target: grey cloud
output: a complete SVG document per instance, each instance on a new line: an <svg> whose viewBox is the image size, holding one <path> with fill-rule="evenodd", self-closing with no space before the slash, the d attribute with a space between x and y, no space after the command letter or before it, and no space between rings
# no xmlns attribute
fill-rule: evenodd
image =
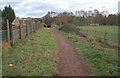
<svg viewBox="0 0 120 78"><path fill-rule="evenodd" d="M90 5L95 4L95 2L91 2L81 3L73 2L70 6L70 8L83 7Z"/></svg>
<svg viewBox="0 0 120 78"><path fill-rule="evenodd" d="M31 15L29 16L41 16L45 14L45 12L46 14L48 10L50 10L58 12L68 11L68 12L72 11L76 11L76 9L82 10L83 9L94 9L95 8L94 5L95 4L97 3L95 1L91 2L93 1L83 2L85 3L79 2L74 2L73 0L67 1L69 2L69 6L66 8L65 8L61 5L62 6L58 6L58 4L54 3L47 3L47 1L42 0L44 1L33 2L29 2L28 0L28 2L25 0L13 0L15 1L11 0L6 0L2 3L0 3L0 9L4 7L5 5L9 5L9 4L14 8L16 15L21 16L22 16L22 14L27 16ZM39 12L38 10L43 10L43 12ZM101 2L100 4L103 6L102 4L104 3ZM61 2L65 1L63 0L64 1L59 1ZM29 7L30 6L30 8L26 8ZM105 7L107 7L106 5Z"/></svg>
<svg viewBox="0 0 120 78"><path fill-rule="evenodd" d="M5 4L10 5L13 7L17 7L23 2L5 2Z"/></svg>
<svg viewBox="0 0 120 78"><path fill-rule="evenodd" d="M34 16L41 17L39 16L46 14L43 12L29 12L27 13L26 14L26 15L30 16Z"/></svg>
<svg viewBox="0 0 120 78"><path fill-rule="evenodd" d="M68 8L67 9L65 8L60 8L57 4L44 2L45 1L37 2L28 2L22 1L24 2L20 1L22 2L6 2L7 6L9 3L13 8L17 8L19 9L15 9L15 13L16 11L17 15L22 14L24 14L28 16L30 15L31 16L36 16L34 15L39 16L43 15L48 12L46 11L49 10L60 12L63 11L61 12L66 11L71 11L75 10L73 9L77 7L79 8L80 7L84 7L89 4L92 4L94 2L83 3L71 2ZM43 10L45 12L36 12L39 10ZM31 6L29 7L32 7L28 9L27 7Z"/></svg>
<svg viewBox="0 0 120 78"><path fill-rule="evenodd" d="M27 15L35 15L40 16L45 14L46 12L47 14L47 10L58 11L56 12L63 11L63 10L58 7L56 6L58 5L50 3L40 2L35 2L29 3L30 2L23 4L21 7L21 9L20 7L18 11L20 12L21 11L25 13ZM36 12L39 10L43 10L45 12ZM25 8L27 7L30 6L32 7L29 9Z"/></svg>
<svg viewBox="0 0 120 78"><path fill-rule="evenodd" d="M27 15L28 15L32 16L30 15L34 16L32 15L40 16L45 14L46 12L47 14L47 10L50 10L59 12L63 11L67 11L68 10L64 8L60 8L57 4L44 2L45 1L39 2L28 2L22 1L24 2L20 1L22 2L12 2L12 0L10 1L11 0L7 1L6 0L5 4L8 5L10 4L14 9L15 7L14 11L15 9L15 13L18 13L16 15L22 14ZM36 12L39 10L43 10L45 12ZM29 7L32 7L28 9L27 7L31 6Z"/></svg>
<svg viewBox="0 0 120 78"><path fill-rule="evenodd" d="M118 13L120 13L120 0L118 3Z"/></svg>
<svg viewBox="0 0 120 78"><path fill-rule="evenodd" d="M33 2L31 3L27 3L23 5L26 6L31 6L32 7L31 10L49 10L47 9L52 10L59 11L60 9L57 4L48 3L42 2Z"/></svg>

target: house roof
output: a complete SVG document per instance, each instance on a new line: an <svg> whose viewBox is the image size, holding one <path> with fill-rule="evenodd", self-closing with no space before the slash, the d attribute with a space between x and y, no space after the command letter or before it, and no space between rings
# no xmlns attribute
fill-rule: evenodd
<svg viewBox="0 0 120 78"><path fill-rule="evenodd" d="M17 18L16 17L12 23L13 25L18 26L19 26L20 22L19 24L19 19Z"/></svg>

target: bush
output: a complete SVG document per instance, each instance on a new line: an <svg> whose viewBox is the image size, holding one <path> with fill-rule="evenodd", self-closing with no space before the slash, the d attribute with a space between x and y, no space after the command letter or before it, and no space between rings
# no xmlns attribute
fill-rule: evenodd
<svg viewBox="0 0 120 78"><path fill-rule="evenodd" d="M79 32L79 28L77 28L77 26L73 24L68 23L63 25L58 29L63 31L64 31L64 32L77 34Z"/></svg>

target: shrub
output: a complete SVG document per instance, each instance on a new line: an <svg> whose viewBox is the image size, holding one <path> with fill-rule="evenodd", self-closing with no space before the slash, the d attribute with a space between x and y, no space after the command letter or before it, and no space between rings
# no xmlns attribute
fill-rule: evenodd
<svg viewBox="0 0 120 78"><path fill-rule="evenodd" d="M77 26L73 24L68 23L63 25L58 29L63 31L64 31L64 32L77 34L79 32L79 28L77 28Z"/></svg>

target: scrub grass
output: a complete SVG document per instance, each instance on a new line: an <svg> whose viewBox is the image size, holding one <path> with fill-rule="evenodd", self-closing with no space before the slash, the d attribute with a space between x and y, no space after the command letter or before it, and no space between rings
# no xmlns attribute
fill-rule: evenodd
<svg viewBox="0 0 120 78"><path fill-rule="evenodd" d="M77 36L79 35L75 35L68 33L66 33L61 31L62 35L66 38L74 45L78 52L78 54L82 55L85 59L86 60L86 64L90 67L93 74L93 75L98 76L118 76L118 53L117 49L105 48L101 46L97 43L93 42L88 42L87 39L86 39L82 37Z"/></svg>
<svg viewBox="0 0 120 78"><path fill-rule="evenodd" d="M29 36L19 43L15 44L14 46L9 49L11 50L6 50L4 47L3 52L3 56L2 54L3 62L3 76L55 76L58 72L58 67L59 55L57 46L53 36L51 32L50 33L50 29L46 28L42 28L42 29L33 34Z"/></svg>
<svg viewBox="0 0 120 78"><path fill-rule="evenodd" d="M117 26L84 26L80 27L80 28L83 33L87 33L88 35L92 35L98 37L104 38L104 37L106 33L106 39L112 41L113 43L117 43L117 45L119 41L118 40L118 36L120 33L120 32L118 32L119 27Z"/></svg>

